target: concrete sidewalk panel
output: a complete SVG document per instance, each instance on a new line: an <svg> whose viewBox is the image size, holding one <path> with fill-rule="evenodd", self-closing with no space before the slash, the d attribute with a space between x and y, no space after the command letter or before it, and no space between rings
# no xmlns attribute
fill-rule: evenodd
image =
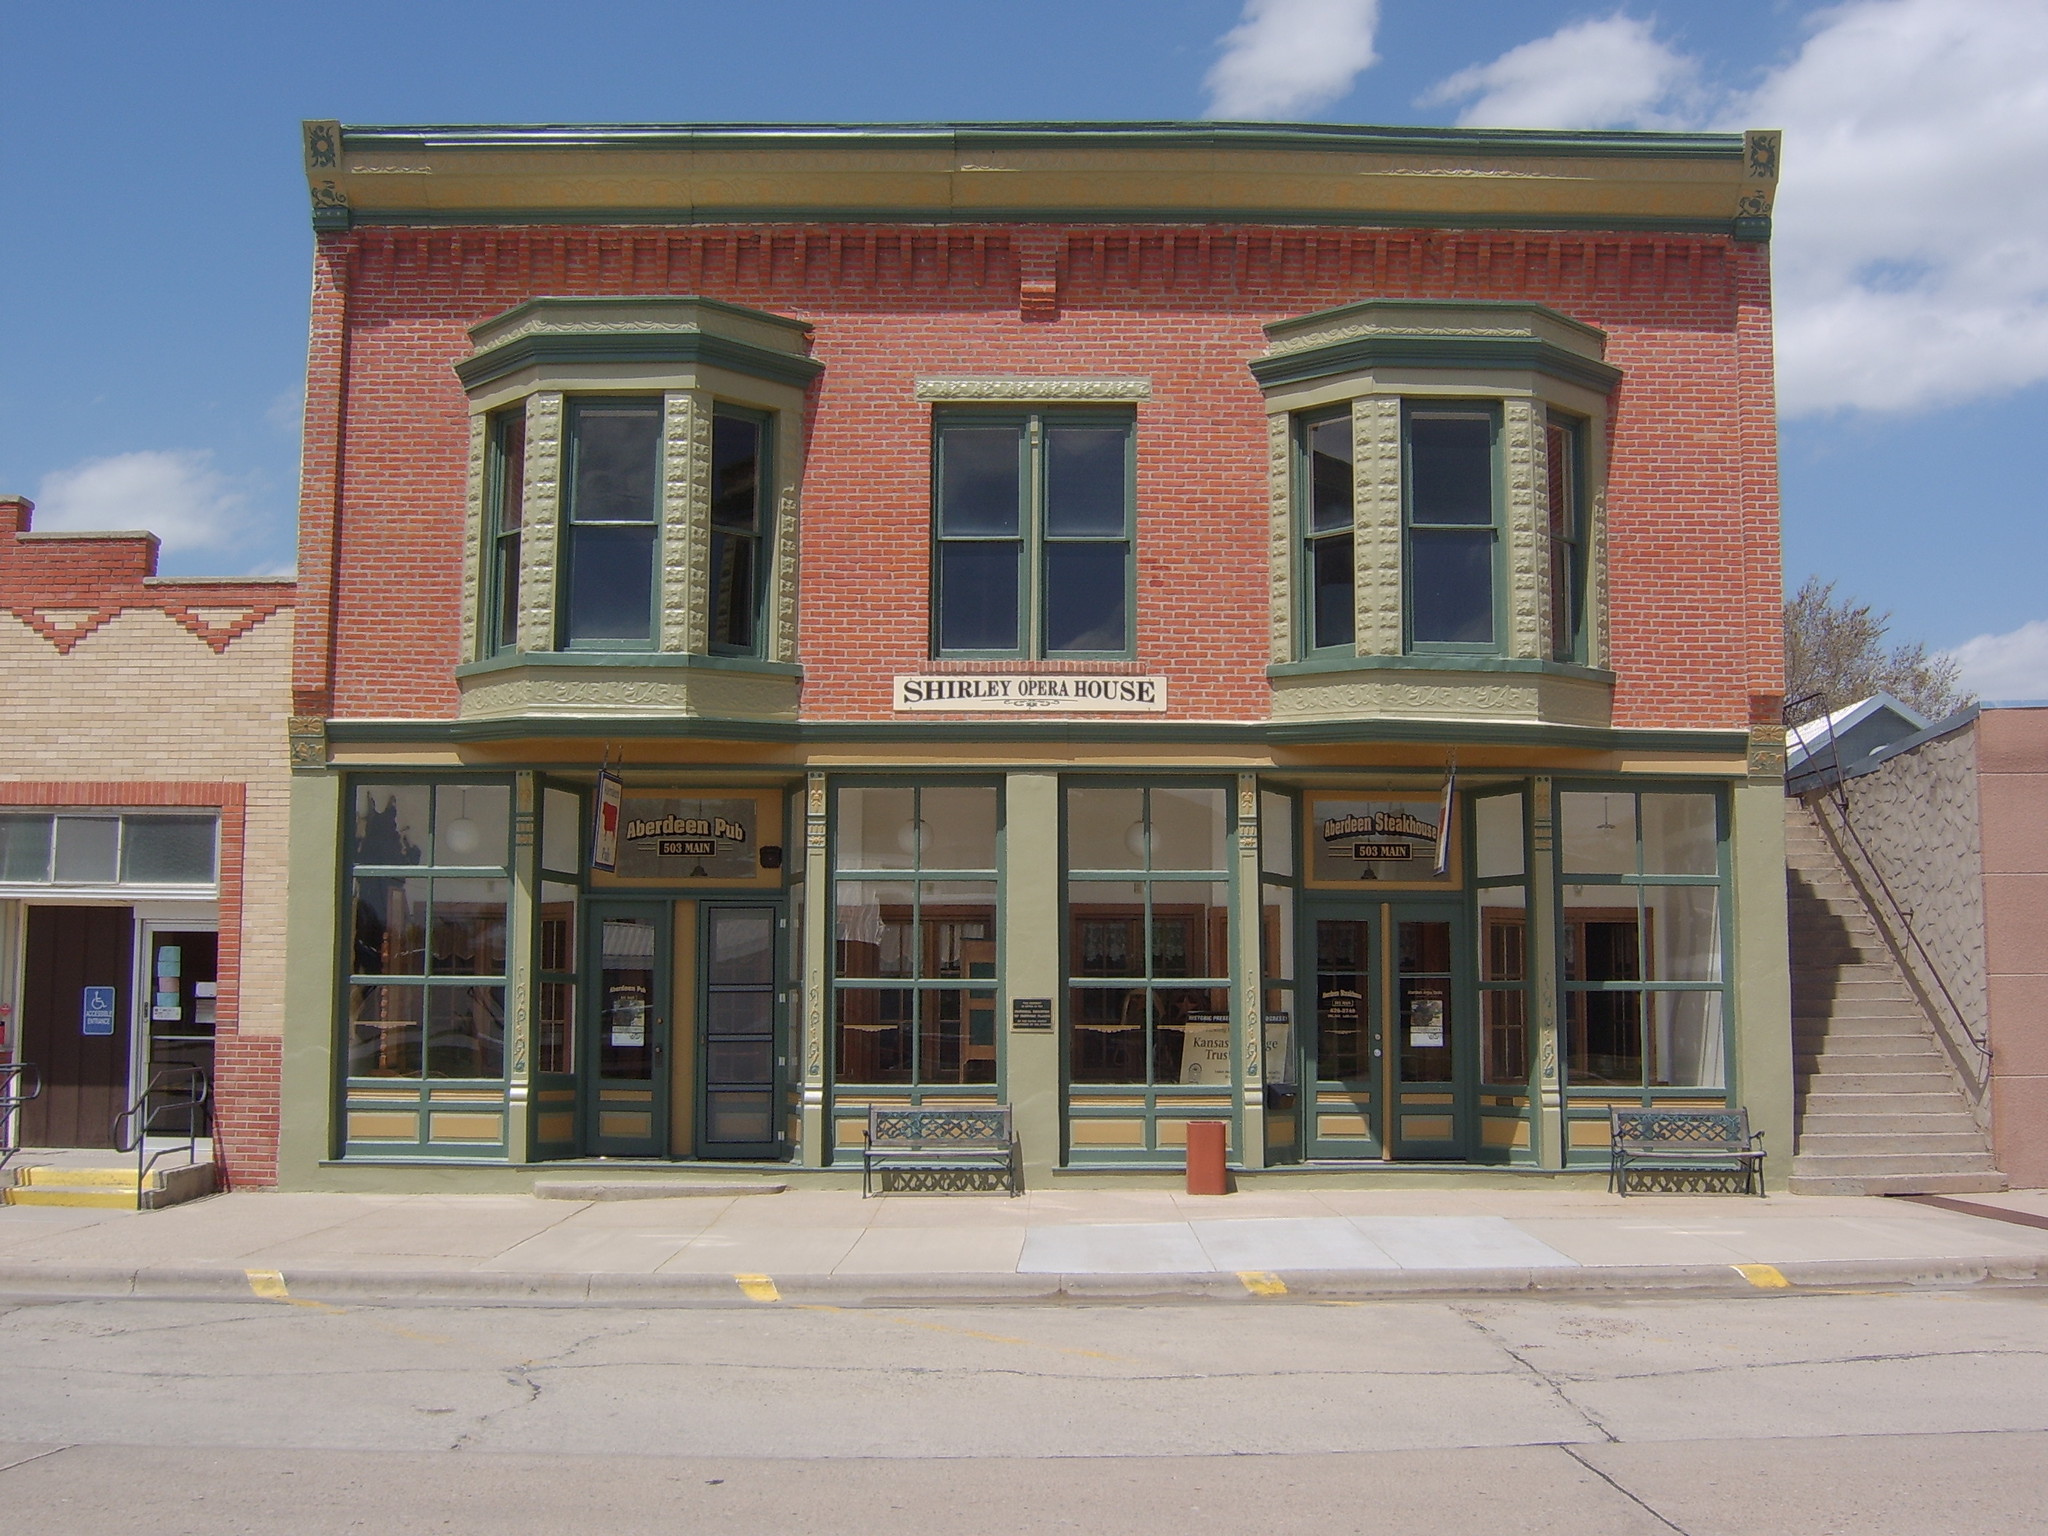
<svg viewBox="0 0 2048 1536"><path fill-rule="evenodd" d="M1485 1268L1531 1268L1573 1266L1578 1262L1525 1232L1505 1218L1495 1216L1396 1217L1351 1217L1348 1222L1401 1267L1427 1269Z"/></svg>
<svg viewBox="0 0 2048 1536"><path fill-rule="evenodd" d="M1036 1226L1028 1231L1017 1266L1018 1273L1125 1274L1189 1274L1216 1269L1187 1223L1158 1222Z"/></svg>
<svg viewBox="0 0 2048 1536"><path fill-rule="evenodd" d="M1212 1268L1228 1271L1337 1270L1376 1270L1396 1267L1397 1260L1344 1219L1328 1218L1205 1220L1189 1223Z"/></svg>

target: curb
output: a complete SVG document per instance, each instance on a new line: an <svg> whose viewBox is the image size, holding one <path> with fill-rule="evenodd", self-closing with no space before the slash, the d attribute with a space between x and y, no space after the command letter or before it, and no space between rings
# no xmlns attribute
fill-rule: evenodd
<svg viewBox="0 0 2048 1536"><path fill-rule="evenodd" d="M1787 1295L1843 1290L2048 1284L2048 1255L1897 1260L1806 1261L1767 1266L1716 1265L1310 1271L1119 1274L841 1274L770 1276L289 1268L279 1273L222 1267L143 1267L0 1264L0 1299L11 1301L188 1300L253 1303L280 1300L387 1305L417 1304L750 1307L764 1306L895 1307L1043 1303L1103 1304L1204 1301L1357 1301L1517 1295L1558 1298L1681 1295ZM258 1293L255 1276L271 1276L270 1286Z"/></svg>

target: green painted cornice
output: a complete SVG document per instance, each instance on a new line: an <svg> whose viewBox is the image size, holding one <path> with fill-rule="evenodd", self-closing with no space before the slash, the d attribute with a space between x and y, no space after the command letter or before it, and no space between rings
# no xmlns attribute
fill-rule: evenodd
<svg viewBox="0 0 2048 1536"><path fill-rule="evenodd" d="M457 362L454 368L466 390L474 390L529 367L547 368L591 364L630 364L639 363L713 366L802 389L824 369L814 360L699 331L593 333L537 332L519 336Z"/></svg>
<svg viewBox="0 0 2048 1536"><path fill-rule="evenodd" d="M1530 338L1379 334L1360 336L1253 360L1249 366L1261 386L1269 388L1383 368L1496 369L1540 373L1609 394L1622 378L1621 371L1542 340Z"/></svg>

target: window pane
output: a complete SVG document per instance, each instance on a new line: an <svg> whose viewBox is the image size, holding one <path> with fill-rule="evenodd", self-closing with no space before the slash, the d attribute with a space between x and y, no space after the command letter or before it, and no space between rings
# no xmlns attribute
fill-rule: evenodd
<svg viewBox="0 0 2048 1536"><path fill-rule="evenodd" d="M1577 432L1570 427L1554 421L1546 426L1547 480L1547 519L1549 533L1553 539L1571 541L1578 537L1578 508L1576 492Z"/></svg>
<svg viewBox="0 0 2048 1536"><path fill-rule="evenodd" d="M1562 888L1566 929L1565 978L1567 982L1630 982L1644 980L1635 888L1569 885Z"/></svg>
<svg viewBox="0 0 2048 1536"><path fill-rule="evenodd" d="M1366 922L1346 919L1316 922L1316 1075L1323 1080L1359 1079L1367 1076L1367 1030L1371 979L1370 928Z"/></svg>
<svg viewBox="0 0 2048 1536"><path fill-rule="evenodd" d="M1069 996L1071 1081L1086 1084L1141 1084L1147 1081L1146 989L1142 988L1074 987Z"/></svg>
<svg viewBox="0 0 2048 1536"><path fill-rule="evenodd" d="M501 534L518 530L523 522L525 419L523 406L494 414L492 418L494 494L492 510L496 532Z"/></svg>
<svg viewBox="0 0 2048 1536"><path fill-rule="evenodd" d="M715 645L744 649L754 646L758 587L756 563L758 540L715 531L711 539L709 640Z"/></svg>
<svg viewBox="0 0 2048 1536"><path fill-rule="evenodd" d="M122 879L138 883L207 884L215 878L215 819L211 816L188 817L125 817L122 834Z"/></svg>
<svg viewBox="0 0 2048 1536"><path fill-rule="evenodd" d="M1716 798L1710 793L1646 793L1641 796L1644 873L1653 874L1713 875L1718 872Z"/></svg>
<svg viewBox="0 0 2048 1536"><path fill-rule="evenodd" d="M1650 954L1649 980L1711 983L1721 979L1721 948L1718 889L1712 886L1652 887L1643 889L1644 935Z"/></svg>
<svg viewBox="0 0 2048 1536"><path fill-rule="evenodd" d="M576 406L571 421L573 476L570 520L581 523L656 520L662 405L657 401Z"/></svg>
<svg viewBox="0 0 2048 1536"><path fill-rule="evenodd" d="M1311 644L1316 648L1351 645L1355 642L1354 541L1349 534L1316 540L1310 547L1310 573L1313 634Z"/></svg>
<svg viewBox="0 0 2048 1536"><path fill-rule="evenodd" d="M837 869L889 870L913 868L921 835L916 825L916 794L911 788L841 788L837 793Z"/></svg>
<svg viewBox="0 0 2048 1536"><path fill-rule="evenodd" d="M1127 431L1120 427L1048 425L1045 429L1045 527L1050 536L1104 535L1119 536L1127 532Z"/></svg>
<svg viewBox="0 0 2048 1536"><path fill-rule="evenodd" d="M708 927L706 968L710 985L769 987L774 983L774 949L776 913L766 908L739 908L713 912Z"/></svg>
<svg viewBox="0 0 2048 1536"><path fill-rule="evenodd" d="M494 552L493 601L496 609L492 643L500 650L512 650L517 646L519 609L520 539L516 533L500 536L495 542Z"/></svg>
<svg viewBox="0 0 2048 1536"><path fill-rule="evenodd" d="M539 966L544 971L573 972L578 969L576 935L578 911L576 886L543 880L539 913Z"/></svg>
<svg viewBox="0 0 2048 1536"><path fill-rule="evenodd" d="M1724 1041L1720 994L1716 992L1655 993L1652 998L1651 1083L1661 1086L1715 1088L1725 1086Z"/></svg>
<svg viewBox="0 0 2048 1536"><path fill-rule="evenodd" d="M1451 980L1445 976L1399 976L1399 1076L1404 1083L1449 1082L1454 1079L1454 1055L1457 1030L1452 1021ZM1449 927L1445 923L1413 926Z"/></svg>
<svg viewBox="0 0 2048 1536"><path fill-rule="evenodd" d="M1561 869L1574 874L1630 874L1635 872L1634 796L1626 792L1567 792L1560 794L1559 851Z"/></svg>
<svg viewBox="0 0 2048 1536"><path fill-rule="evenodd" d="M61 883L114 883L117 878L120 823L117 817L84 817L58 816L55 821L54 879Z"/></svg>
<svg viewBox="0 0 2048 1536"><path fill-rule="evenodd" d="M1272 875L1291 876L1294 872L1294 830L1293 803L1287 796L1270 791L1261 791L1260 836L1262 873Z"/></svg>
<svg viewBox="0 0 2048 1536"><path fill-rule="evenodd" d="M942 536L974 535L1015 538L1021 532L1021 455L1024 431L1021 425L952 426L940 428L940 503L939 530Z"/></svg>
<svg viewBox="0 0 2048 1536"><path fill-rule="evenodd" d="M543 793L542 862L544 868L564 873L578 874L581 870L582 804L579 796L567 790L548 788Z"/></svg>
<svg viewBox="0 0 2048 1536"><path fill-rule="evenodd" d="M421 1071L421 1047L426 989L418 985L372 985L350 987L349 1075L356 1077L418 1077Z"/></svg>
<svg viewBox="0 0 2048 1536"><path fill-rule="evenodd" d="M566 1074L573 1071L574 1019L575 986L569 982L542 981L539 986L536 1070L542 1073Z"/></svg>
<svg viewBox="0 0 2048 1536"><path fill-rule="evenodd" d="M426 932L428 881L424 879L358 877L354 883L353 946L352 972L363 975L424 975L426 971Z"/></svg>
<svg viewBox="0 0 2048 1536"><path fill-rule="evenodd" d="M1045 547L1045 648L1048 653L1076 651L1120 651L1127 648L1126 595L1126 546L1122 543L1052 543Z"/></svg>
<svg viewBox="0 0 2048 1536"><path fill-rule="evenodd" d="M1488 990L1481 993L1483 1045L1482 1058L1482 1081L1489 1084L1524 1086L1529 1078L1527 1042L1527 998L1522 991Z"/></svg>
<svg viewBox="0 0 2048 1536"><path fill-rule="evenodd" d="M1492 419L1483 415L1416 415L1409 420L1409 518L1416 524L1492 524L1493 517Z"/></svg>
<svg viewBox="0 0 2048 1536"><path fill-rule="evenodd" d="M40 882L49 879L52 836L52 818L47 815L0 815L0 881Z"/></svg>
<svg viewBox="0 0 2048 1536"><path fill-rule="evenodd" d="M1019 647L1018 575L1021 545L1011 542L942 543L939 552L939 648L943 651L1013 651Z"/></svg>
<svg viewBox="0 0 2048 1536"><path fill-rule="evenodd" d="M836 883L836 976L860 978L908 978L914 975L915 945L914 887L904 883L842 880Z"/></svg>
<svg viewBox="0 0 2048 1536"><path fill-rule="evenodd" d="M996 887L993 882L924 882L920 892L920 975L926 979L995 980Z"/></svg>
<svg viewBox="0 0 2048 1536"><path fill-rule="evenodd" d="M1153 992L1153 1082L1164 1084L1228 1085L1232 1080L1232 1064L1229 995L1224 988L1162 988Z"/></svg>
<svg viewBox="0 0 2048 1536"><path fill-rule="evenodd" d="M1138 882L1074 881L1068 884L1069 964L1074 977L1143 977L1146 968L1144 886Z"/></svg>
<svg viewBox="0 0 2048 1536"><path fill-rule="evenodd" d="M1471 801L1476 844L1475 861L1477 875L1482 878L1522 874L1524 865L1523 796L1516 794L1482 796Z"/></svg>
<svg viewBox="0 0 2048 1536"><path fill-rule="evenodd" d="M1224 883L1159 881L1151 884L1151 974L1157 977L1210 978L1228 975L1228 885Z"/></svg>
<svg viewBox="0 0 2048 1536"><path fill-rule="evenodd" d="M1150 796L1151 867L1156 870L1221 870L1227 868L1226 792L1220 788L1152 789Z"/></svg>
<svg viewBox="0 0 2048 1536"><path fill-rule="evenodd" d="M1572 1086L1639 1086L1643 1079L1641 1036L1641 994L1636 992L1566 992L1567 1077Z"/></svg>
<svg viewBox="0 0 2048 1536"><path fill-rule="evenodd" d="M506 916L510 882L500 879L438 879L433 882L430 939L430 972L436 975L502 976L505 972L506 948Z"/></svg>
<svg viewBox="0 0 2048 1536"><path fill-rule="evenodd" d="M568 642L599 640L647 641L653 636L652 601L656 529L649 527L575 527L570 530L568 597L565 626Z"/></svg>
<svg viewBox="0 0 2048 1536"><path fill-rule="evenodd" d="M996 1081L995 995L992 991L936 989L920 993L918 1080L928 1084L987 1084Z"/></svg>
<svg viewBox="0 0 2048 1536"><path fill-rule="evenodd" d="M427 988L427 1076L434 1078L494 1078L503 1076L503 988L496 986Z"/></svg>
<svg viewBox="0 0 2048 1536"><path fill-rule="evenodd" d="M1354 452L1352 423L1349 415L1317 423L1309 429L1310 505L1309 530L1313 532L1350 527L1354 517Z"/></svg>
<svg viewBox="0 0 2048 1536"><path fill-rule="evenodd" d="M996 857L997 791L993 786L971 787L932 787L921 790L919 802L923 868L938 870L994 870Z"/></svg>
<svg viewBox="0 0 2048 1536"><path fill-rule="evenodd" d="M1478 893L1481 936L1480 979L1484 982L1519 982L1527 979L1526 940L1526 898L1522 887L1486 888Z"/></svg>
<svg viewBox="0 0 2048 1536"><path fill-rule="evenodd" d="M916 993L909 989L846 988L836 992L835 1033L835 1080L840 1083L909 1083L912 1076L912 1024Z"/></svg>
<svg viewBox="0 0 2048 1536"><path fill-rule="evenodd" d="M425 785L362 784L355 791L351 861L357 865L408 866L426 863L431 840L429 818L432 791Z"/></svg>
<svg viewBox="0 0 2048 1536"><path fill-rule="evenodd" d="M1144 868L1145 835L1143 791L1136 788L1075 788L1067 791L1067 858L1070 869L1115 870Z"/></svg>
<svg viewBox="0 0 2048 1536"><path fill-rule="evenodd" d="M1481 645L1493 642L1493 536L1488 531L1413 530L1409 538L1410 558L1411 631L1414 641Z"/></svg>
<svg viewBox="0 0 2048 1536"><path fill-rule="evenodd" d="M511 803L510 789L501 785L441 785L435 787L435 839L433 863L442 867L488 866L503 867L508 857Z"/></svg>
<svg viewBox="0 0 2048 1536"><path fill-rule="evenodd" d="M752 534L759 531L760 453L763 427L756 421L714 413L712 453L711 519L714 527Z"/></svg>

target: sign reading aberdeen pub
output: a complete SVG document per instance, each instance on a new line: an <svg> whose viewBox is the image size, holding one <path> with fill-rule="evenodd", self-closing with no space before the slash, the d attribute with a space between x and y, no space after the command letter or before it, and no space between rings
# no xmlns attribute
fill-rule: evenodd
<svg viewBox="0 0 2048 1536"><path fill-rule="evenodd" d="M1138 713L1166 711L1166 678L1160 676L1040 674L1033 673L980 673L896 676L893 705L895 711Z"/></svg>

